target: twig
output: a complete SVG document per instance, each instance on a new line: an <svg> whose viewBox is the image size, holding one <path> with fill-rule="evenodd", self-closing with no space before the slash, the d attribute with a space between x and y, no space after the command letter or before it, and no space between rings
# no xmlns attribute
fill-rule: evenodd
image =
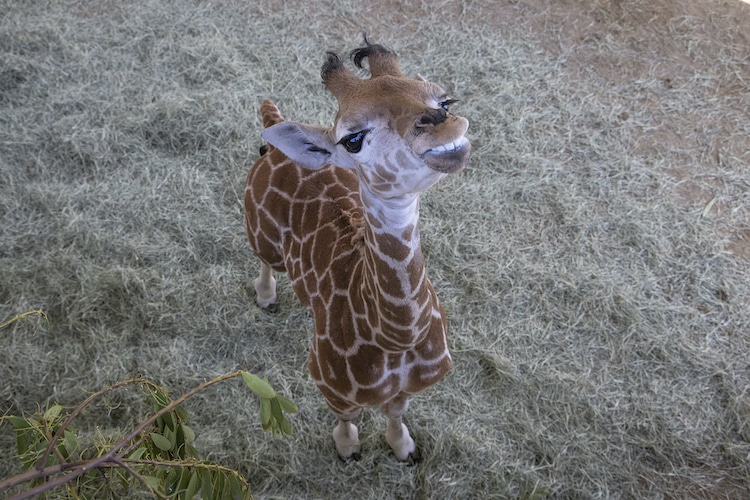
<svg viewBox="0 0 750 500"><path fill-rule="evenodd" d="M40 316L46 320L44 321L48 321L48 318L45 312L41 310L31 310L33 311L28 311L18 315L5 322L0 325L0 329L4 328L10 325L15 322L20 320L28 316L36 314Z"/></svg>
<svg viewBox="0 0 750 500"><path fill-rule="evenodd" d="M126 460L118 458L117 457L114 461L118 467L121 467L130 473L134 477L143 483L151 492L155 496L159 498L168 498L160 493L160 492L151 486L145 478L128 464Z"/></svg>
<svg viewBox="0 0 750 500"><path fill-rule="evenodd" d="M36 468L41 472L46 466L50 455L53 449L56 449L56 444L72 420L84 409L97 398L106 393L126 385L144 383L154 386L153 382L143 379L129 379L131 380L122 381L102 389L92 394L76 407L61 425L56 432L54 436L50 441L45 451Z"/></svg>
<svg viewBox="0 0 750 500"><path fill-rule="evenodd" d="M52 465L40 471L35 468L9 478L3 480L2 484L0 484L0 492L7 490L21 484L46 476L56 475L67 470L84 464L86 462L77 462L75 463L69 463Z"/></svg>
<svg viewBox="0 0 750 500"><path fill-rule="evenodd" d="M224 375L203 383L181 396L159 411L141 423L132 431L117 443L106 454L86 462L79 466L72 469L69 474L59 476L36 487L23 492L10 500L23 500L32 498L44 492L65 484L73 479L90 471L104 466L108 463L115 463L130 451L131 447L118 454L121 449L160 417L172 410L194 395L210 387L226 380L240 376L243 372L240 370ZM41 470L35 470L36 474L27 480L63 472L65 468L55 466ZM100 390L85 401L89 401L99 393L104 393L118 385ZM120 386L133 381L125 381ZM14 477L8 481L14 481Z"/></svg>
<svg viewBox="0 0 750 500"><path fill-rule="evenodd" d="M139 459L135 460L131 459L122 459L121 462L126 464L149 465L168 467L201 469L216 471L220 471L226 473L235 474L239 481L249 488L249 484L245 478L232 469L218 464L195 461L182 461L178 462L154 460L147 460Z"/></svg>

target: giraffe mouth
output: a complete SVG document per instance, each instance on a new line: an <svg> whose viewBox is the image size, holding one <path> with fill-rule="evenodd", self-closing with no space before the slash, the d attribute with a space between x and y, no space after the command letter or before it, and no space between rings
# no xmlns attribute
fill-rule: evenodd
<svg viewBox="0 0 750 500"><path fill-rule="evenodd" d="M454 141L431 148L420 155L424 162L431 168L442 173L451 173L456 172L464 168L468 161L471 150L471 146L469 140L462 136Z"/></svg>

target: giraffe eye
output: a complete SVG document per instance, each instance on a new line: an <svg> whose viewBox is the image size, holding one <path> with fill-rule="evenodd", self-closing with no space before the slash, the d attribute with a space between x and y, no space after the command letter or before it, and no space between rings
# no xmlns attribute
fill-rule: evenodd
<svg viewBox="0 0 750 500"><path fill-rule="evenodd" d="M348 135L342 138L339 142L349 153L357 153L361 150L365 137L369 130L363 130L358 132Z"/></svg>
<svg viewBox="0 0 750 500"><path fill-rule="evenodd" d="M440 102L439 105L444 110L448 111L450 106L455 103L459 101L458 100L452 99L447 99L447 100Z"/></svg>

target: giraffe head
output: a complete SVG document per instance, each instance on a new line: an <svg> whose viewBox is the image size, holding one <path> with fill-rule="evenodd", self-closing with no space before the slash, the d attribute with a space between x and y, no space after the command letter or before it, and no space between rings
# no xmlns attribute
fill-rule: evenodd
<svg viewBox="0 0 750 500"><path fill-rule="evenodd" d="M451 114L448 107L455 102L440 86L420 78L414 79L406 77L401 73L395 54L381 45L371 44L365 39L366 46L353 51L351 57L359 68L367 57L371 76L363 80L346 68L337 54L329 53L322 70L323 83L337 100L339 107L334 124L330 129L291 122L280 123L264 130L262 137L304 168L317 169L329 164L356 170L361 182L380 197L387 198L422 192L447 174L461 170L468 163L471 147L465 135L468 128L468 119Z"/></svg>

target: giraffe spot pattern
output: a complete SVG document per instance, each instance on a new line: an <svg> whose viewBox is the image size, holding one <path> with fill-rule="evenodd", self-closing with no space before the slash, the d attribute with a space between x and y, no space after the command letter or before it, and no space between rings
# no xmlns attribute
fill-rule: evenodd
<svg viewBox="0 0 750 500"><path fill-rule="evenodd" d="M339 416L355 416L361 407L385 404L400 394L415 394L436 383L452 365L447 346L445 317L425 273L416 224L410 224L394 233L389 226L363 209L357 176L353 171L327 166L315 171L303 169L274 148L270 148L250 170L245 191L246 225L250 242L258 257L276 270L287 272L296 295L315 319L315 333L308 361L309 371L332 410ZM399 153L387 155L386 160L376 171L379 180L374 189L391 189L398 180Z"/></svg>

